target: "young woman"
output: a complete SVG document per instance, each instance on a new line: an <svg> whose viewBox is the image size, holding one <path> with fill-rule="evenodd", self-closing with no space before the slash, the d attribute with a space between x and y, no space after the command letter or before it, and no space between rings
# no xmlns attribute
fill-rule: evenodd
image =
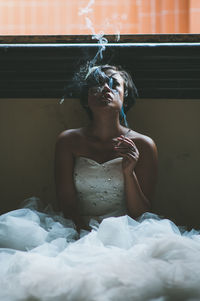
<svg viewBox="0 0 200 301"><path fill-rule="evenodd" d="M56 147L56 185L61 208L66 217L73 219L78 229L88 228L89 221L94 218L90 224L92 231L80 231L80 238L71 221L51 212L38 212L34 206L13 211L0 216L0 300L16 301L21 300L70 300L108 301L115 300L123 301L128 300L148 301L157 300L200 300L200 237L199 232L194 231L182 233L170 220L160 219L156 214L146 213L138 221L134 220L143 213L150 210L156 181L157 155L155 144L151 139L120 124L121 118L125 124L126 120L124 113L133 105L136 94L135 86L127 73L112 66L101 66L92 69L88 75L83 89L82 100L83 105L91 117L91 123L85 128L64 131L59 135Z"/></svg>
<svg viewBox="0 0 200 301"><path fill-rule="evenodd" d="M55 167L57 194L60 205L65 217L72 219L79 229L87 227L90 218L92 217L100 221L105 217L110 216L116 216L127 214L133 218L137 218L143 213L150 210L155 188L157 168L157 152L155 144L151 138L129 129L120 123L120 119L126 123L125 111L126 113L134 103L137 95L137 91L129 73L114 66L105 65L101 66L93 67L87 75L85 81L82 91L81 101L84 107L88 112L92 122L86 127L76 129L66 130L59 135L56 146L56 152ZM101 171L103 166L104 172Z"/></svg>

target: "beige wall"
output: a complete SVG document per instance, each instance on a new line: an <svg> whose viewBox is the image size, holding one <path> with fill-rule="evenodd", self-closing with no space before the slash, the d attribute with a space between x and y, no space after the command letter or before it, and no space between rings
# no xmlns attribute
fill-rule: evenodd
<svg viewBox="0 0 200 301"><path fill-rule="evenodd" d="M55 203L55 195L53 171L54 167L54 147L57 134L65 129L82 126L88 122L86 114L81 110L78 99L67 99L63 104L59 104L59 99L0 99L0 147L1 151L0 162L0 213L17 208L22 201L31 196L37 196L47 203L50 202ZM158 146L159 154L159 176L156 196L153 207L155 212L173 219L179 224L191 226L199 228L200 214L200 183L199 179L200 171L200 141L199 137L200 123L199 113L200 109L200 100L163 100L143 99L138 102L128 115L128 120L131 127L136 130L152 137Z"/></svg>

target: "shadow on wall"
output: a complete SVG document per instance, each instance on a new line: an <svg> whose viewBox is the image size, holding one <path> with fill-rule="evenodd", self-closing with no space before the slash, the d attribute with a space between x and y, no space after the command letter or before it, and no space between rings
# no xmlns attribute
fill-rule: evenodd
<svg viewBox="0 0 200 301"><path fill-rule="evenodd" d="M58 99L0 99L0 119L1 125L0 130L1 150L0 165L2 171L0 177L1 186L0 193L1 204L0 209L1 213L11 210L16 209L23 200L32 196L40 197L46 203L56 204L54 180L54 151L56 138L59 133L65 129L83 126L89 122L85 111L81 108L77 99L66 99L64 103L60 105ZM199 186L200 163L199 165L200 143L198 138L200 125L199 115L200 105L199 100L193 100L141 99L128 114L128 119L130 127L153 138L157 145L159 153L159 175L156 195L152 210L161 215L170 218L180 225L199 228L200 193Z"/></svg>
<svg viewBox="0 0 200 301"><path fill-rule="evenodd" d="M56 139L58 134L65 129L81 126L87 122L87 115L82 112L78 101L70 100L66 100L61 106L58 99L0 99L0 119L1 125L0 129L1 151L0 166L2 166L0 196L1 202L0 209L1 213L10 210L17 208L22 201L27 198L33 196L39 197L46 203L50 202L55 204L54 169L54 152Z"/></svg>

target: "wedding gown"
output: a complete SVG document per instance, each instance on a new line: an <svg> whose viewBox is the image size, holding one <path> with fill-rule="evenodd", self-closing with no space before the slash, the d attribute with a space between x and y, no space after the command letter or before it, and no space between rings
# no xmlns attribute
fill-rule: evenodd
<svg viewBox="0 0 200 301"><path fill-rule="evenodd" d="M33 197L24 208L7 213L0 217L0 301L7 301L67 301L134 301L142 301L146 300L157 301L200 300L200 234L195 231L181 233L179 229L170 221L149 213L142 215L139 220L134 220L127 216L124 200L123 179L121 168L121 157L102 164L80 156L76 161L74 173L75 184L80 201L82 213L85 219L93 227L91 232L82 231L79 239L72 222L55 213L48 210L42 212L38 210L37 203Z"/></svg>

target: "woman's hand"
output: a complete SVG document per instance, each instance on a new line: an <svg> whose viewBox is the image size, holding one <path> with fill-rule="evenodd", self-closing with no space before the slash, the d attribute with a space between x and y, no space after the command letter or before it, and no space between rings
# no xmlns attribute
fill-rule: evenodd
<svg viewBox="0 0 200 301"><path fill-rule="evenodd" d="M138 161L139 157L139 152L134 142L130 139L122 135L121 136L116 138L117 142L117 143L114 147L114 148L118 153L119 155L123 157L122 166L123 172L126 174L133 174L134 169Z"/></svg>

